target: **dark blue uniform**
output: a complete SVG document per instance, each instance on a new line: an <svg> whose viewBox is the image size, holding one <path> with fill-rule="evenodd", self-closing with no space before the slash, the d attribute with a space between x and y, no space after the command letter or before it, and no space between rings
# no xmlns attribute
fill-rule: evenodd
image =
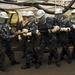
<svg viewBox="0 0 75 75"><path fill-rule="evenodd" d="M71 63L71 57L70 53L69 48L68 36L68 32L60 31L57 32L57 37L58 41L61 45L63 49L62 50L61 54L60 55L60 59L63 59L64 55L66 54L68 58L68 63ZM71 22L63 18L55 18L54 23L60 27L60 28L69 27L71 28Z"/></svg>
<svg viewBox="0 0 75 75"><path fill-rule="evenodd" d="M28 36L24 37L26 36L20 35L23 36L25 39L26 37L26 39L25 46L26 44L25 49L25 54L26 60L26 64L24 64L21 68L23 69L30 68L30 63L33 59L36 60L37 56L35 49L36 35L36 27L35 22L30 23L32 24L27 23L24 28L29 30L27 31L32 33L32 36Z"/></svg>
<svg viewBox="0 0 75 75"><path fill-rule="evenodd" d="M6 53L9 58L11 62L15 61L14 53L12 49L11 50L11 46L10 41L13 37L14 32L12 31L9 24L4 24L6 25L0 24L0 67L4 66L5 56Z"/></svg>
<svg viewBox="0 0 75 75"><path fill-rule="evenodd" d="M48 63L50 64L53 57L55 58L56 62L59 62L59 58L57 49L57 45L56 34L51 32L52 31L48 31L49 29L53 29L54 27L53 22L53 18L51 18L47 17L46 19L46 23L44 24L40 24L40 21L38 24L38 30L39 30L41 34L40 45L40 49L38 55L38 63L40 63L36 65L36 68L39 68L41 65L42 60L45 50L46 46L48 46L50 50L49 59Z"/></svg>
<svg viewBox="0 0 75 75"><path fill-rule="evenodd" d="M69 35L69 39L70 43L74 46L73 48L72 57L73 59L75 57L75 29L73 28L72 28ZM72 24L70 25L75 25L75 18L71 18L70 20Z"/></svg>
<svg viewBox="0 0 75 75"><path fill-rule="evenodd" d="M25 37L22 35L21 34L22 41L21 39L20 46L21 44L21 48L23 51L23 59L25 56L25 51L26 47L27 37ZM22 31L25 27L26 28L27 27L22 25L22 21L20 22L19 22L18 26L18 30Z"/></svg>

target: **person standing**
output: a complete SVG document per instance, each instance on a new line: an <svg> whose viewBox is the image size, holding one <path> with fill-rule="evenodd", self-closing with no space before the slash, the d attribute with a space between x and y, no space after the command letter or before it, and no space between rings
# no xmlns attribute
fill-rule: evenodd
<svg viewBox="0 0 75 75"><path fill-rule="evenodd" d="M75 56L75 9L73 9L71 13L71 16L70 20L72 24L72 30L70 31L69 38L70 41L74 47L73 46L72 57L73 59Z"/></svg>
<svg viewBox="0 0 75 75"><path fill-rule="evenodd" d="M22 14L22 19L23 17L22 21L20 21L17 27L18 30L17 30L19 34L23 31L22 30L26 27L25 25L27 24L28 20L28 15L26 11L23 11ZM19 39L21 46L22 51L23 49L23 54L22 58L25 58L25 52L26 46L27 38L22 35L18 35L18 39Z"/></svg>
<svg viewBox="0 0 75 75"><path fill-rule="evenodd" d="M28 11L27 13L28 15L28 19L26 24L24 28L23 30L22 28L22 34L23 32L22 36L23 34L24 38L28 38L27 39L25 46L26 44L25 48L26 46L25 53L25 57L26 61L21 67L21 69L27 69L31 67L31 62L33 62L33 58L35 63L37 59L37 55L35 49L36 35L36 26L34 18L34 13L32 11Z"/></svg>
<svg viewBox="0 0 75 75"><path fill-rule="evenodd" d="M38 58L37 63L35 67L37 70L42 64L42 60L46 46L48 45L48 46L50 50L50 52L48 60L48 64L50 65L52 61L53 56L54 57L56 62L57 67L61 66L60 65L59 57L57 49L57 44L55 32L59 30L59 27L58 26L54 26L53 23L53 18L49 17L46 18L45 15L45 11L40 9L40 10L37 11L38 25L38 29L41 35L40 44L40 48L38 54Z"/></svg>
<svg viewBox="0 0 75 75"><path fill-rule="evenodd" d="M63 18L63 13L62 9L59 8L55 10L55 18L54 22L56 26L57 24L60 28L60 29L57 33L57 40L58 38L60 45L61 43L62 49L62 51L60 55L60 60L63 60L65 54L66 56L67 54L68 60L69 65L71 62L71 58L72 60L69 48L69 44L68 40L69 42L68 38L68 34L70 30L71 32L71 22L65 18Z"/></svg>
<svg viewBox="0 0 75 75"><path fill-rule="evenodd" d="M14 53L11 47L11 44L10 43L12 38L16 36L18 34L14 32L13 32L10 26L7 21L9 17L8 16L6 12L0 12L0 70L2 71L6 71L5 66L4 68L5 56L6 53L11 62L11 65L19 64L21 62L16 61Z"/></svg>

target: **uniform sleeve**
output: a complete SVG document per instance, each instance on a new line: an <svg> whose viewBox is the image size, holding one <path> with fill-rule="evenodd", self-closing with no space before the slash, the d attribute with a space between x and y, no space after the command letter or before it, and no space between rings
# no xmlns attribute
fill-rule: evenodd
<svg viewBox="0 0 75 75"><path fill-rule="evenodd" d="M47 17L46 19L47 29L53 29L53 18L51 17Z"/></svg>
<svg viewBox="0 0 75 75"><path fill-rule="evenodd" d="M18 23L17 30L21 30L21 27L22 21Z"/></svg>
<svg viewBox="0 0 75 75"><path fill-rule="evenodd" d="M9 38L9 36L5 34L6 33L2 30L0 30L0 37L5 40L8 40Z"/></svg>
<svg viewBox="0 0 75 75"><path fill-rule="evenodd" d="M0 26L0 37L3 38L3 33L2 26Z"/></svg>
<svg viewBox="0 0 75 75"><path fill-rule="evenodd" d="M3 31L3 27L0 27L0 37L5 40L9 40L14 37L12 36L14 35L10 35L6 34L4 30Z"/></svg>
<svg viewBox="0 0 75 75"><path fill-rule="evenodd" d="M59 22L57 18L53 18L53 24L54 26L59 25Z"/></svg>
<svg viewBox="0 0 75 75"><path fill-rule="evenodd" d="M72 22L69 20L68 19L66 24L68 28L69 27L72 28Z"/></svg>
<svg viewBox="0 0 75 75"><path fill-rule="evenodd" d="M14 35L15 31L14 32L9 24L8 23L9 31L10 31L10 35Z"/></svg>
<svg viewBox="0 0 75 75"><path fill-rule="evenodd" d="M36 33L36 27L35 23L33 23L31 29L31 33L34 34Z"/></svg>
<svg viewBox="0 0 75 75"><path fill-rule="evenodd" d="M11 35L10 36L4 33L3 34L3 39L8 40L12 39L12 38L15 36Z"/></svg>

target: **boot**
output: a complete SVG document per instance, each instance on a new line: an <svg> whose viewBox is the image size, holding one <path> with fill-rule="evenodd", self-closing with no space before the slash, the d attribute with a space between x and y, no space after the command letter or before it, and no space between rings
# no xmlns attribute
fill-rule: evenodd
<svg viewBox="0 0 75 75"><path fill-rule="evenodd" d="M11 64L12 65L20 64L20 62L16 61L12 61Z"/></svg>
<svg viewBox="0 0 75 75"><path fill-rule="evenodd" d="M32 63L37 63L36 59L34 59L33 58Z"/></svg>
<svg viewBox="0 0 75 75"><path fill-rule="evenodd" d="M72 61L69 57L68 62L68 64L71 64Z"/></svg>
<svg viewBox="0 0 75 75"><path fill-rule="evenodd" d="M60 57L60 60L64 60L64 58L62 57Z"/></svg>
<svg viewBox="0 0 75 75"><path fill-rule="evenodd" d="M25 58L25 55L23 55L22 58Z"/></svg>
<svg viewBox="0 0 75 75"><path fill-rule="evenodd" d="M61 54L60 56L60 60L64 60L64 58Z"/></svg>
<svg viewBox="0 0 75 75"><path fill-rule="evenodd" d="M72 59L74 59L74 55L72 55Z"/></svg>
<svg viewBox="0 0 75 75"><path fill-rule="evenodd" d="M2 67L0 67L1 72L2 71L6 71L6 69L3 65Z"/></svg>
<svg viewBox="0 0 75 75"><path fill-rule="evenodd" d="M36 63L35 68L38 69L41 65L41 61L40 61Z"/></svg>
<svg viewBox="0 0 75 75"><path fill-rule="evenodd" d="M26 65L21 66L21 69L26 69L30 68L30 64L28 63L24 64Z"/></svg>
<svg viewBox="0 0 75 75"><path fill-rule="evenodd" d="M75 45L72 52L72 59L74 59L75 57Z"/></svg>
<svg viewBox="0 0 75 75"><path fill-rule="evenodd" d="M59 67L60 67L60 62L58 61L56 61L56 66Z"/></svg>
<svg viewBox="0 0 75 75"><path fill-rule="evenodd" d="M74 52L72 52L72 59L74 59Z"/></svg>
<svg viewBox="0 0 75 75"><path fill-rule="evenodd" d="M52 61L51 59L48 59L48 65L51 65Z"/></svg>

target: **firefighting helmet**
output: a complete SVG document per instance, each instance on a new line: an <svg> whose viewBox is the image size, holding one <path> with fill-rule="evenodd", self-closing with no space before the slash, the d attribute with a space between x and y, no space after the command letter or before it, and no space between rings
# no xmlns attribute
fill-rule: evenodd
<svg viewBox="0 0 75 75"><path fill-rule="evenodd" d="M75 9L73 9L71 13L74 14L75 14Z"/></svg>
<svg viewBox="0 0 75 75"><path fill-rule="evenodd" d="M59 8L55 10L55 14L62 14L63 13L62 9Z"/></svg>
<svg viewBox="0 0 75 75"><path fill-rule="evenodd" d="M45 11L43 10L38 10L37 13L37 18L40 18L44 16L45 15Z"/></svg>
<svg viewBox="0 0 75 75"><path fill-rule="evenodd" d="M34 13L32 11L28 11L28 16L34 16Z"/></svg>
<svg viewBox="0 0 75 75"><path fill-rule="evenodd" d="M28 16L28 13L25 11L23 11L22 14L22 16Z"/></svg>
<svg viewBox="0 0 75 75"><path fill-rule="evenodd" d="M1 13L0 11L0 18L8 19L9 18L7 14L7 13L2 11Z"/></svg>

